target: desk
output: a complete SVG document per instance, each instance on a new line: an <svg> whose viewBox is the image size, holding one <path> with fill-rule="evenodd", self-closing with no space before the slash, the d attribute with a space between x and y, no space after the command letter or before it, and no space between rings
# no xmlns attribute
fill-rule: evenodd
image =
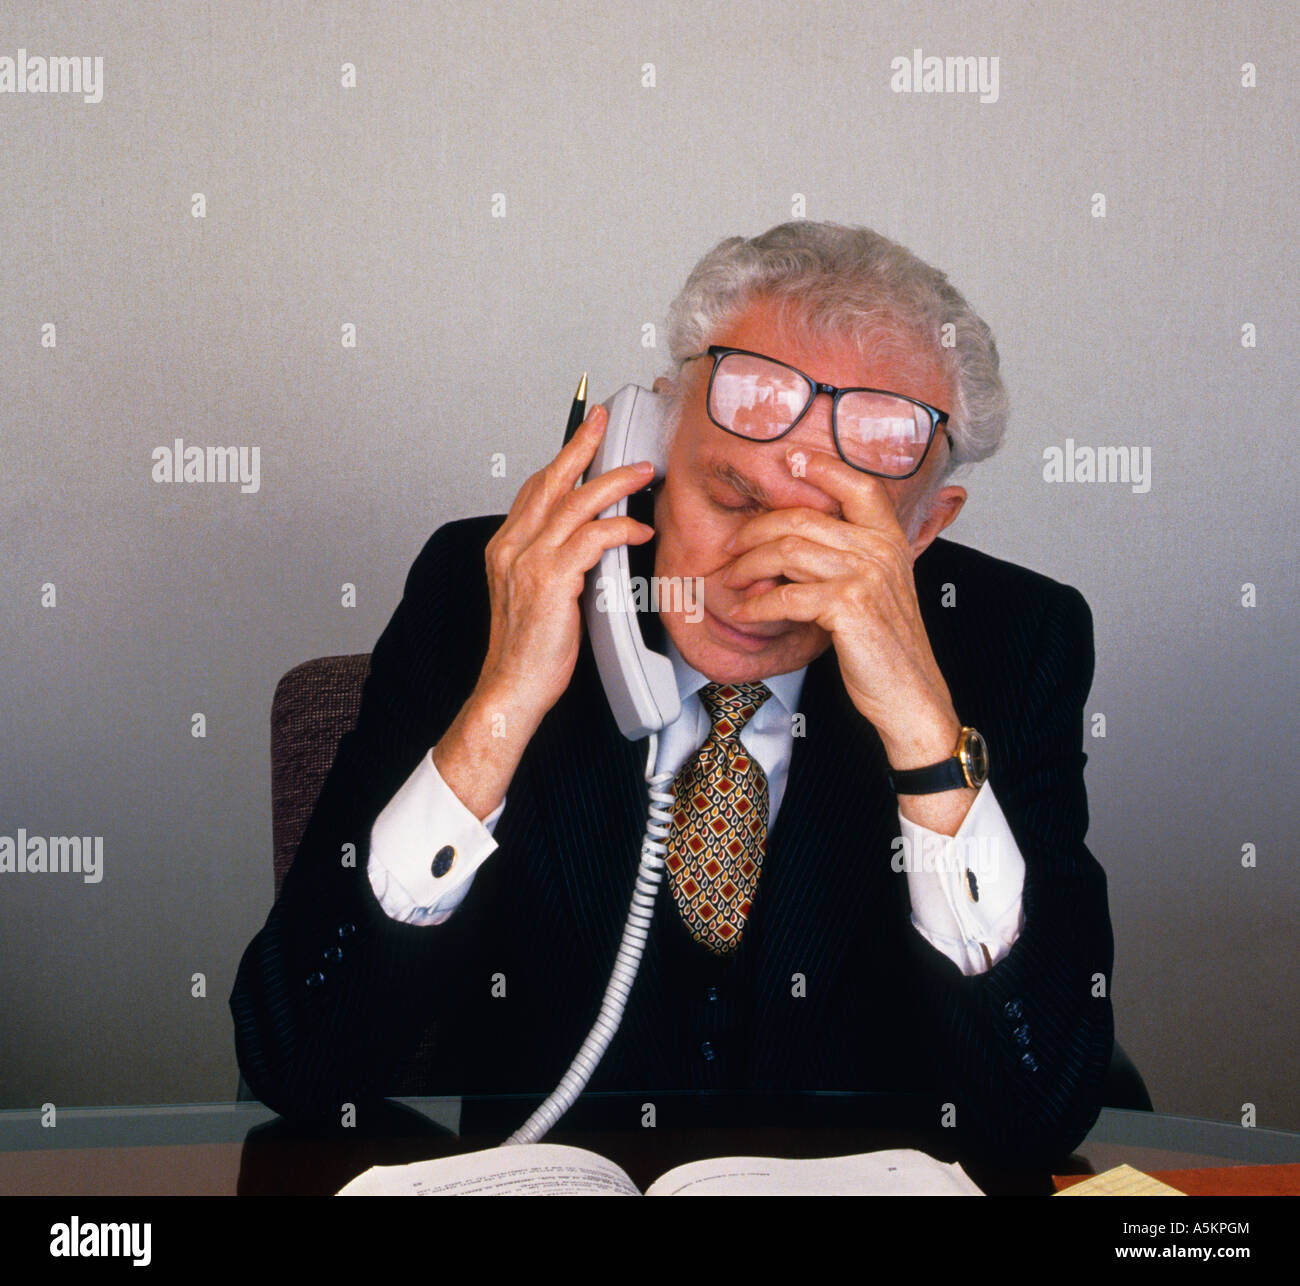
<svg viewBox="0 0 1300 1286"><path fill-rule="evenodd" d="M353 1130L296 1128L256 1102L61 1109L52 1128L42 1126L39 1111L0 1111L0 1195L328 1195L372 1164L393 1164L493 1146L528 1115L527 1101L495 1099L404 1099L366 1109ZM642 1188L672 1166L703 1157L724 1155L827 1156L909 1145L964 1164L972 1177L990 1195L1046 1195L1054 1191L1049 1173L991 1171L952 1152L941 1137L908 1123L908 1105L891 1096L809 1094L773 1098L656 1096L656 1128L642 1128L640 1095L587 1095L547 1140L589 1148L618 1162ZM1144 1171L1300 1161L1300 1134L1155 1114L1107 1109L1060 1173L1092 1173L1125 1161Z"/></svg>

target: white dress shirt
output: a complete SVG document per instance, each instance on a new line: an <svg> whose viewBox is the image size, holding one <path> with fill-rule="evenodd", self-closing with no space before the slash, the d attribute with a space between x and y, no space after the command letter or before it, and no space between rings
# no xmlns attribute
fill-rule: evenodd
<svg viewBox="0 0 1300 1286"><path fill-rule="evenodd" d="M907 873L914 928L967 975L982 973L1000 961L1014 944L1022 925L1023 860L992 789L986 781L954 837L939 835L902 817L890 861L895 871ZM411 925L438 925L447 920L464 899L478 869L498 847L492 834L506 801L480 822L447 786L434 766L430 751L376 819L371 834L368 876L377 899L389 917ZM740 732L741 742L763 768L769 785L769 833L784 797L793 749L793 722L807 669L766 679L772 694ZM679 718L660 732L655 771L675 774L706 740L712 724L698 694L708 680L686 663L668 642L683 707ZM434 856L449 848L455 859L443 875L433 876Z"/></svg>

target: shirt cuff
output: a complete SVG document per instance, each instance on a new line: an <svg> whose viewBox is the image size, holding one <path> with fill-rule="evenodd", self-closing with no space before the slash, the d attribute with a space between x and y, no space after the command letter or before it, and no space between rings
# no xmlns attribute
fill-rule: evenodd
<svg viewBox="0 0 1300 1286"><path fill-rule="evenodd" d="M446 921L466 896L478 869L497 847L491 833L505 806L505 800L481 822L448 787L433 763L431 752L422 756L420 763L377 818L371 830L367 875L376 898L389 917L411 925L437 925Z"/></svg>
<svg viewBox="0 0 1300 1286"><path fill-rule="evenodd" d="M900 814L901 840L896 842L893 864L895 871L906 870L914 927L930 944L950 959L968 976L986 972L1007 955L1022 929L1022 898L1025 868L1023 858L990 785L984 782L955 836L945 836L918 825Z"/></svg>

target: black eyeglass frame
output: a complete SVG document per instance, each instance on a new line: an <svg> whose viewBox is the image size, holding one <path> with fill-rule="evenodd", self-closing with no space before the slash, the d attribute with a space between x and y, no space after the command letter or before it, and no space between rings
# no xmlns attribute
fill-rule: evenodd
<svg viewBox="0 0 1300 1286"><path fill-rule="evenodd" d="M704 352L683 358L683 363L711 356L714 362L706 392L706 411L711 422L722 431L751 442L779 441L790 433L807 414L819 393L832 396L832 435L836 450L843 462L857 471L888 480L900 481L915 476L923 466L933 443L936 430L942 426L951 451L955 448L951 432L947 427L950 414L918 399L889 390L860 387L839 388L816 380L792 365L758 352L711 344ZM721 359L730 354L750 356L773 363L795 373L808 383L812 390L804 408L786 429L772 438L755 438L723 426L713 414L711 405L713 384ZM925 410L930 416L931 426L926 445L913 469L904 475L883 473L857 465L847 458L838 438L838 403L845 394L859 392L880 394L901 399Z"/></svg>

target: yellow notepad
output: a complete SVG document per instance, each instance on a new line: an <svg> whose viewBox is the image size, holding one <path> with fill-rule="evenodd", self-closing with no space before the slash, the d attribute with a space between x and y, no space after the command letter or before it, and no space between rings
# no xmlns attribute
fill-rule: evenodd
<svg viewBox="0 0 1300 1286"><path fill-rule="evenodd" d="M1127 1196L1150 1195L1157 1196L1186 1195L1178 1190L1128 1165L1124 1164L1057 1192L1055 1196L1080 1195L1123 1195Z"/></svg>

